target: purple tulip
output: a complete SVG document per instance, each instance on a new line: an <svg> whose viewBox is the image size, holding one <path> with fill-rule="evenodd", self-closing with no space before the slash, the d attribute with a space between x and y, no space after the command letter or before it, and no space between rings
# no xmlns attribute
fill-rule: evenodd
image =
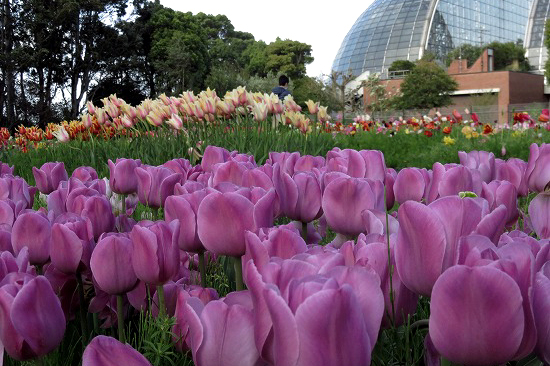
<svg viewBox="0 0 550 366"><path fill-rule="evenodd" d="M126 236L122 234L113 234L105 237L99 240L91 256L90 265L94 278L100 288L109 295L118 295L126 293L135 287L137 283L137 278L132 265L132 241Z"/></svg>
<svg viewBox="0 0 550 366"><path fill-rule="evenodd" d="M388 168L386 172L386 177L384 183L385 187L386 203L386 208L389 212L392 209L395 203L394 185L397 177L397 172L392 168Z"/></svg>
<svg viewBox="0 0 550 366"><path fill-rule="evenodd" d="M198 236L197 214L200 204L204 198L208 195L208 191L203 189L192 193L176 196L177 195L170 196L166 199L164 208L166 221L171 222L179 219L180 225L179 235L177 241L179 248L185 251L196 253L204 252L206 250Z"/></svg>
<svg viewBox="0 0 550 366"><path fill-rule="evenodd" d="M539 146L534 142L530 147L530 153L526 170L525 175L528 187L532 191L541 193L549 188L548 184L550 183L550 144L543 144Z"/></svg>
<svg viewBox="0 0 550 366"><path fill-rule="evenodd" d="M127 344L123 344L114 338L100 335L95 337L88 345L83 353L82 366L118 366L122 365L143 366L151 366L151 364L144 356Z"/></svg>
<svg viewBox="0 0 550 366"><path fill-rule="evenodd" d="M503 205L488 214L476 199L466 198L462 199L457 196L449 196L437 200L427 206L413 201L408 201L401 205L398 212L399 222L399 228L395 250L397 271L404 284L415 293L426 296L430 295L433 285L442 272L456 263L459 237L475 233L482 234L497 242L504 227L507 212Z"/></svg>
<svg viewBox="0 0 550 366"><path fill-rule="evenodd" d="M36 191L36 187L30 187L27 183L23 178L17 177L6 176L0 179L0 199L9 199L13 201L16 205L18 207L18 211L25 208L32 208L34 202L34 198Z"/></svg>
<svg viewBox="0 0 550 366"><path fill-rule="evenodd" d="M133 227L130 237L133 243L132 263L136 276L143 282L157 286L165 283L174 277L178 272L180 263L179 258L179 250L177 240L179 236L180 226L178 221L174 221L169 225L163 221L158 221L154 225L147 227L137 225Z"/></svg>
<svg viewBox="0 0 550 366"><path fill-rule="evenodd" d="M511 182L516 188L520 196L527 196L528 192L527 181L525 173L527 167L527 163L520 159L514 158L510 158L505 162L497 158L495 163L496 169L496 173L495 180L505 180Z"/></svg>
<svg viewBox="0 0 550 366"><path fill-rule="evenodd" d="M19 273L11 281L0 288L0 341L9 355L14 358L21 361L43 356L54 350L62 341L66 326L66 322L60 302L47 279L42 276L34 277L30 275Z"/></svg>
<svg viewBox="0 0 550 366"><path fill-rule="evenodd" d="M259 217L265 209L260 203L255 205L248 199L237 193L230 192L228 193L212 193L207 196L201 201L197 214L198 235L205 248L216 254L228 255L236 257L242 256L245 252L245 231L255 231L259 228L257 224ZM274 195L273 189L271 194Z"/></svg>
<svg viewBox="0 0 550 366"><path fill-rule="evenodd" d="M82 214L82 210L84 209L86 201L91 197L98 196L102 196L97 190L83 186L78 188L70 187L74 189L67 188L67 192L65 201L66 211L80 215ZM54 202L60 205L63 203L63 197L56 198ZM62 187L61 189L56 190L53 194L59 193L61 196L64 192Z"/></svg>
<svg viewBox="0 0 550 366"><path fill-rule="evenodd" d="M138 188L138 183L135 168L141 166L141 161L137 159L138 160L118 158L114 164L111 160L108 161L108 165L110 173L109 184L112 191L119 194L127 194L136 193Z"/></svg>
<svg viewBox="0 0 550 366"><path fill-rule="evenodd" d="M73 214L65 214L58 217L52 227L52 241L50 249L50 255L52 263L57 269L65 273L75 273L81 269L85 268L89 268L89 263L94 244L93 237L93 229L92 224L89 219Z"/></svg>
<svg viewBox="0 0 550 366"><path fill-rule="evenodd" d="M19 216L14 223L12 230L12 242L14 253L17 255L24 247L28 247L30 263L34 265L43 265L48 261L50 254L50 248L52 240L51 225L47 218L38 212L27 212Z"/></svg>
<svg viewBox="0 0 550 366"><path fill-rule="evenodd" d="M550 310L550 263L548 261L536 275L534 284L533 285L533 310L538 337L536 348L536 352L540 359L546 364L550 363L550 319L547 314Z"/></svg>
<svg viewBox="0 0 550 366"><path fill-rule="evenodd" d="M58 188L60 181L68 181L68 175L63 162L49 162L42 165L40 169L33 167L33 173L36 183L36 185L39 191L45 194L49 194Z"/></svg>
<svg viewBox="0 0 550 366"><path fill-rule="evenodd" d="M356 246L352 241L347 242L340 248L340 252L346 257L346 265L351 266L360 265L372 268L379 276L381 280L381 288L384 294L385 311L382 326L388 329L393 324L397 326L401 325L406 320L408 315L412 315L416 310L418 300L418 296L408 289L401 280L397 271L393 271L391 286L390 285L390 273L388 269L388 244L379 242L366 244L366 238L362 233L358 238ZM390 240L391 265L395 267L394 240ZM390 288L393 289L393 305L390 296Z"/></svg>
<svg viewBox="0 0 550 366"><path fill-rule="evenodd" d="M193 359L196 365L209 366L256 366L261 365L258 352L255 346L254 341L253 313L251 308L241 303L228 304L222 300L211 301L205 305L196 297L186 298L184 292L179 292L176 310L176 325L174 331L177 335L184 328L188 329L188 333L183 335L187 344L192 352ZM238 296L247 296L245 293Z"/></svg>
<svg viewBox="0 0 550 366"><path fill-rule="evenodd" d="M306 172L296 173L292 177L288 174L281 171L281 168L277 163L274 168L273 179L274 186L280 201L281 212L290 219L307 223L321 216L321 190L319 182L317 178L314 174Z"/></svg>
<svg viewBox="0 0 550 366"><path fill-rule="evenodd" d="M525 320L522 306L523 298L519 287L512 277L499 269L486 266L472 267L457 265L444 272L433 286L430 309L429 333L435 347L440 354L453 362L466 365L490 365L503 364L513 359L520 347L525 329Z"/></svg>
<svg viewBox="0 0 550 366"><path fill-rule="evenodd" d="M178 173L181 175L181 179L180 183L183 184L188 178L189 173L191 173L193 168L190 162L186 159L182 158L174 159L168 161L161 166L171 169L174 173Z"/></svg>
<svg viewBox="0 0 550 366"><path fill-rule="evenodd" d="M405 168L400 170L395 181L393 188L393 193L394 191L396 201L400 204L408 200L419 202L425 197L429 182L429 176L424 168L424 173L421 169L415 168Z"/></svg>
<svg viewBox="0 0 550 366"><path fill-rule="evenodd" d="M90 219L93 229L94 239L98 240L101 234L113 231L115 227L115 218L109 201L103 196L94 196L89 198L85 202L84 207L81 213L82 216Z"/></svg>
<svg viewBox="0 0 550 366"><path fill-rule="evenodd" d="M181 175L169 169L164 167L143 166L135 169L135 173L138 181L138 196L141 203L150 207L157 209L163 206L166 198L174 193L174 187L181 179Z"/></svg>
<svg viewBox="0 0 550 366"><path fill-rule="evenodd" d="M86 166L82 166L77 168L72 172L71 178L76 178L85 183L86 182L91 182L98 179L98 175L96 171L93 167Z"/></svg>
<svg viewBox="0 0 550 366"><path fill-rule="evenodd" d="M515 224L519 216L519 211L517 205L517 189L513 184L507 181L493 181L488 184L483 181L481 197L486 199L489 203L489 207L492 211L497 207L502 204L507 208L507 214L506 225L509 226Z"/></svg>
<svg viewBox="0 0 550 366"><path fill-rule="evenodd" d="M14 166L11 166L11 168L8 164L1 162L0 163L0 176L11 175L15 174L14 173Z"/></svg>
<svg viewBox="0 0 550 366"><path fill-rule="evenodd" d="M546 193L540 193L530 202L528 210L532 225L535 232L540 239L550 239L550 194Z"/></svg>
<svg viewBox="0 0 550 366"><path fill-rule="evenodd" d="M223 148L210 145L205 148L201 161L201 165L204 172L212 172L212 167L216 164L225 162L229 160L231 155L229 151Z"/></svg>
<svg viewBox="0 0 550 366"><path fill-rule="evenodd" d="M245 163L241 163L231 160L223 163L215 164L212 168L212 175L210 179L209 186L213 187L217 187L221 183L225 182L229 182L234 184L238 186L242 186L243 175L248 169Z"/></svg>
<svg viewBox="0 0 550 366"><path fill-rule="evenodd" d="M308 264L290 260L293 268L287 274L301 277L286 277L281 267L279 274L279 288L270 284L256 270L253 262L249 262L247 270L248 281L256 313L256 343L265 360L276 365L364 365L370 363L370 356L378 335L384 307L383 295L380 289L380 280L374 272L360 267L334 267L324 274L305 277L307 273L300 271ZM272 331L273 336L264 337ZM321 329L332 329L329 333ZM355 342L346 342L350 339Z"/></svg>
<svg viewBox="0 0 550 366"><path fill-rule="evenodd" d="M477 170L480 172L482 182L488 183L495 179L495 157L492 152L482 151L471 151L467 153L463 151L459 151L458 154L460 161L460 163L470 169Z"/></svg>
<svg viewBox="0 0 550 366"><path fill-rule="evenodd" d="M326 186L322 199L322 206L325 217L330 228L336 232L350 237L354 237L365 231L365 227L362 217L362 212L366 210L376 210L385 211L384 192L384 186L382 181L376 181L368 179L352 178L338 178Z"/></svg>
<svg viewBox="0 0 550 366"><path fill-rule="evenodd" d="M267 265L272 257L284 259L289 259L296 255L307 251L307 246L297 229L294 231L284 227L279 227L272 230L266 235L261 237L248 231L245 235L246 247L246 253L241 261L245 264L252 259L260 272L264 265Z"/></svg>

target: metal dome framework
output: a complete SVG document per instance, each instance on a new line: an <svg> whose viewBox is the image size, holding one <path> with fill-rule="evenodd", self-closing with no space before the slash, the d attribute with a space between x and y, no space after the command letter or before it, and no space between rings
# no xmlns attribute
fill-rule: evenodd
<svg viewBox="0 0 550 366"><path fill-rule="evenodd" d="M346 35L334 60L332 70L342 72L351 71L356 77L366 71L384 73L395 60L416 61L427 51L434 53L441 60L454 48L463 44L483 45L493 41L506 42L522 42L527 49L527 56L535 71L543 70L547 52L543 44L545 23L548 18L550 10L550 0L375 0L359 17Z"/></svg>

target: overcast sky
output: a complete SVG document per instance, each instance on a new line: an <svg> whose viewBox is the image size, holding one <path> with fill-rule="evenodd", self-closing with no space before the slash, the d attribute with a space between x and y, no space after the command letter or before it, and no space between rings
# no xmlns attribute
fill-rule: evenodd
<svg viewBox="0 0 550 366"><path fill-rule="evenodd" d="M254 1L248 0L233 1L223 0L190 1L186 0L160 0L162 5L179 11L197 13L202 12L208 14L222 14L227 16L237 31L242 31L252 33L256 40L262 40L268 43L274 41L277 37L299 41L311 45L314 62L307 66L307 75L314 77L330 73L332 63L343 39L359 16L360 16L374 0L347 0L331 1L321 0L317 1L307 0L280 0L276 1L258 0Z"/></svg>

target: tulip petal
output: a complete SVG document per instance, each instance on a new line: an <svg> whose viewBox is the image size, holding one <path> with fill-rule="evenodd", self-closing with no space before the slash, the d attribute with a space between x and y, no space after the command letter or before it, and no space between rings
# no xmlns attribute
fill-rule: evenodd
<svg viewBox="0 0 550 366"><path fill-rule="evenodd" d="M469 267L457 265L444 272L433 287L430 310L429 333L435 347L443 356L456 363L471 365L491 365L502 364L512 359L521 344L524 328L524 318L521 292L514 280L505 273L495 268L487 267Z"/></svg>
<svg viewBox="0 0 550 366"><path fill-rule="evenodd" d="M329 366L361 366L370 364L370 351L375 340L370 341L363 319L363 314L351 287L345 286L337 290L325 290L317 292L306 299L298 308L295 315L299 338L299 357L297 365L304 366L310 365Z"/></svg>
<svg viewBox="0 0 550 366"><path fill-rule="evenodd" d="M408 200L412 200L420 202L424 195L426 183L422 174L417 168L403 168L398 174L393 187L395 198L399 204L401 204Z"/></svg>
<svg viewBox="0 0 550 366"><path fill-rule="evenodd" d="M273 346L274 364L279 365L296 365L299 355L299 345L300 343L297 326L293 313L282 297L274 289L264 288L263 294L273 326Z"/></svg>
<svg viewBox="0 0 550 366"><path fill-rule="evenodd" d="M254 343L253 318L251 312L242 306L238 305L229 306L222 301L218 300L209 302L202 311L200 317L204 330L204 337L197 353L197 364L203 365L238 366L254 366L258 361L259 355Z"/></svg>
<svg viewBox="0 0 550 366"><path fill-rule="evenodd" d="M206 248L216 254L235 256L242 256L245 252L245 245L244 234L246 230L255 231L256 227L253 216L254 206L248 199L236 193L212 193L203 199L199 207L197 223L198 223L198 234L201 241Z"/></svg>
<svg viewBox="0 0 550 366"><path fill-rule="evenodd" d="M546 239L550 238L550 194L539 193L530 203L528 210L534 230L540 239Z"/></svg>
<svg viewBox="0 0 550 366"><path fill-rule="evenodd" d="M12 319L15 330L23 337L33 351L38 355L44 355L55 349L61 342L63 338L65 330L65 317L60 302L47 279L42 276L38 276L23 286L15 298L12 305L11 314Z"/></svg>
<svg viewBox="0 0 550 366"><path fill-rule="evenodd" d="M140 366L151 366L151 364L144 356L127 344L123 344L114 338L100 335L95 337L87 346L83 354L82 366L119 366L123 365Z"/></svg>
<svg viewBox="0 0 550 366"><path fill-rule="evenodd" d="M64 225L55 223L52 227L52 242L50 252L52 263L57 269L65 273L76 273L78 267L83 255L83 243L76 233Z"/></svg>
<svg viewBox="0 0 550 366"><path fill-rule="evenodd" d="M397 270L402 281L408 289L419 294L429 296L434 283L442 272L446 246L446 234L438 215L430 208L414 201L408 201L399 207L398 215L400 224L395 251Z"/></svg>

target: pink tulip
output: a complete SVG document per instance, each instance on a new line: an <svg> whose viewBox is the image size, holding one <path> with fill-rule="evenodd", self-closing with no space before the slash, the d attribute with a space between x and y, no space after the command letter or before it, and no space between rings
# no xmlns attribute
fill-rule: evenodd
<svg viewBox="0 0 550 366"><path fill-rule="evenodd" d="M110 173L109 184L112 191L119 194L129 194L137 192L138 184L135 168L141 166L141 160L125 159L119 158L121 159L116 159L116 164L109 160L108 163Z"/></svg>
<svg viewBox="0 0 550 366"><path fill-rule="evenodd" d="M537 327L538 339L537 338L536 352L540 359L546 364L550 363L550 320L548 316L548 311L550 311L550 264L546 263L536 275L533 287L533 311Z"/></svg>
<svg viewBox="0 0 550 366"><path fill-rule="evenodd" d="M87 166L81 166L74 170L71 176L72 178L76 178L83 182L89 182L98 179L98 175L95 169L91 167Z"/></svg>
<svg viewBox="0 0 550 366"><path fill-rule="evenodd" d="M532 225L535 232L539 238L544 239L550 239L550 194L546 193L540 193L530 202L528 210Z"/></svg>
<svg viewBox="0 0 550 366"><path fill-rule="evenodd" d="M256 366L261 364L258 352L254 343L253 315L252 308L246 305L246 300L240 299L233 303L227 303L222 300L209 301L205 306L202 301L194 297L186 298L184 292L179 292L176 310L176 326L174 330L177 334L181 328L188 329L185 340L192 352L193 360L197 365L208 366ZM238 296L247 296L246 293Z"/></svg>
<svg viewBox="0 0 550 366"><path fill-rule="evenodd" d="M75 273L80 269L89 268L89 263L94 244L93 239L93 229L91 221L89 219L73 214L64 214L56 219L52 227L52 243L50 249L50 254L53 265L59 270L65 273Z"/></svg>
<svg viewBox="0 0 550 366"><path fill-rule="evenodd" d="M473 267L457 265L444 272L434 285L431 298L429 331L431 339L438 352L452 362L467 365L490 365L503 364L513 359L520 347L525 329L525 320L522 305L523 300L520 288L511 276L501 270L487 266Z"/></svg>
<svg viewBox="0 0 550 366"><path fill-rule="evenodd" d="M98 285L102 290L110 295L118 295L126 293L135 287L137 283L137 278L132 265L132 241L126 236L122 234L108 235L99 240L91 256L90 265L94 278Z"/></svg>
<svg viewBox="0 0 550 366"><path fill-rule="evenodd" d="M24 247L28 247L30 263L34 265L43 265L49 260L51 243L52 242L51 225L47 218L44 215L37 212L27 212L17 217L12 229L12 242L14 253L17 255Z"/></svg>
<svg viewBox="0 0 550 366"><path fill-rule="evenodd" d="M36 185L41 193L48 194L55 190L59 185L61 181L68 181L68 176L63 162L50 162L42 165L40 169L33 167L33 173L36 183Z"/></svg>
<svg viewBox="0 0 550 366"><path fill-rule="evenodd" d="M495 180L505 180L511 182L516 188L519 196L527 196L528 192L527 181L525 173L527 167L527 163L521 159L511 158L505 162L497 158L495 163L496 169L496 173Z"/></svg>
<svg viewBox="0 0 550 366"><path fill-rule="evenodd" d="M136 276L143 282L157 286L162 285L174 277L177 273L180 265L179 250L177 240L179 236L180 226L178 220L169 225L163 221L158 221L154 225L146 227L138 225L134 226L130 234L130 238L133 242L132 259L132 263Z"/></svg>
<svg viewBox="0 0 550 366"><path fill-rule="evenodd" d="M261 227L271 226L273 221L273 202L275 198L275 190L270 190L261 198L255 204L248 199L238 193L211 193L202 200L197 213L198 235L205 248L214 253L239 257L245 253L245 231L255 231Z"/></svg>
<svg viewBox="0 0 550 366"><path fill-rule="evenodd" d="M256 344L265 360L276 365L288 364L293 365L364 365L370 363L370 355L378 334L383 311L383 297L378 276L365 268L357 267L349 268L338 266L329 270L323 275L307 276L307 272L301 271L311 265L291 260L281 262L279 275L272 279L279 278L278 284L272 285L267 273L263 276L259 274L253 263L249 262L247 269L248 284L251 289L255 312L255 330ZM321 329L331 329L330 334ZM321 314L333 314L330 318ZM274 274L275 268L267 270ZM287 262L291 267L283 268ZM354 339L352 343L345 340ZM273 336L265 337L272 332Z"/></svg>
<svg viewBox="0 0 550 366"><path fill-rule="evenodd" d="M396 201L400 204L408 200L419 202L426 196L426 192L429 185L429 176L426 170L422 170L417 168L405 168L400 170L398 174L393 187L393 191Z"/></svg>
<svg viewBox="0 0 550 366"><path fill-rule="evenodd" d="M495 157L493 153L484 151L471 151L467 153L463 151L459 151L458 153L461 164L471 169L479 171L483 182L488 183L495 179Z"/></svg>
<svg viewBox="0 0 550 366"><path fill-rule="evenodd" d="M366 230L362 216L363 211L372 210L385 211L384 192L384 186L382 181L374 181L369 179L351 178L338 178L326 186L322 200L322 206L325 217L330 228L336 232L351 237L355 237Z"/></svg>
<svg viewBox="0 0 550 366"><path fill-rule="evenodd" d="M550 144L543 144L539 146L534 142L530 147L530 153L527 167L525 173L527 184L530 190L539 193L549 189L550 177Z"/></svg>
<svg viewBox="0 0 550 366"><path fill-rule="evenodd" d="M406 286L414 292L421 295L429 296L436 280L445 270L457 262L457 250L460 237L474 233L482 234L490 238L493 242L497 242L505 223L507 211L503 204L489 214L477 200L469 198L462 199L457 196L449 196L437 200L427 206L413 201L408 201L401 205L398 212L399 222L399 228L395 250L397 270L401 279Z"/></svg>
<svg viewBox="0 0 550 366"><path fill-rule="evenodd" d="M179 234L177 239L177 243L180 249L191 252L196 253L204 252L206 250L198 236L197 215L200 204L204 198L208 195L208 191L203 189L195 192L177 196L170 196L166 199L164 211L166 221L170 223L175 220L179 220L180 224Z"/></svg>
<svg viewBox="0 0 550 366"><path fill-rule="evenodd" d="M280 165L275 163L273 175L273 183L280 201L281 212L290 219L307 223L321 216L321 188L318 179L313 173L303 172L297 173L292 176L282 171Z"/></svg>
<svg viewBox="0 0 550 366"><path fill-rule="evenodd" d="M34 277L27 274L19 273L0 288L0 341L9 355L17 360L22 361L44 356L55 349L62 341L66 326L66 322L60 302L47 279L42 276Z"/></svg>
<svg viewBox="0 0 550 366"><path fill-rule="evenodd" d="M143 166L145 167L136 167L135 172L138 183L138 196L141 203L157 209L163 206L167 197L173 194L176 183L180 182L182 177L179 173L175 173L170 169L163 167Z"/></svg>
<svg viewBox="0 0 550 366"><path fill-rule="evenodd" d="M144 356L127 344L123 344L114 338L100 335L95 337L88 345L83 353L82 366L119 366L123 365L142 366L151 366L151 364Z"/></svg>

